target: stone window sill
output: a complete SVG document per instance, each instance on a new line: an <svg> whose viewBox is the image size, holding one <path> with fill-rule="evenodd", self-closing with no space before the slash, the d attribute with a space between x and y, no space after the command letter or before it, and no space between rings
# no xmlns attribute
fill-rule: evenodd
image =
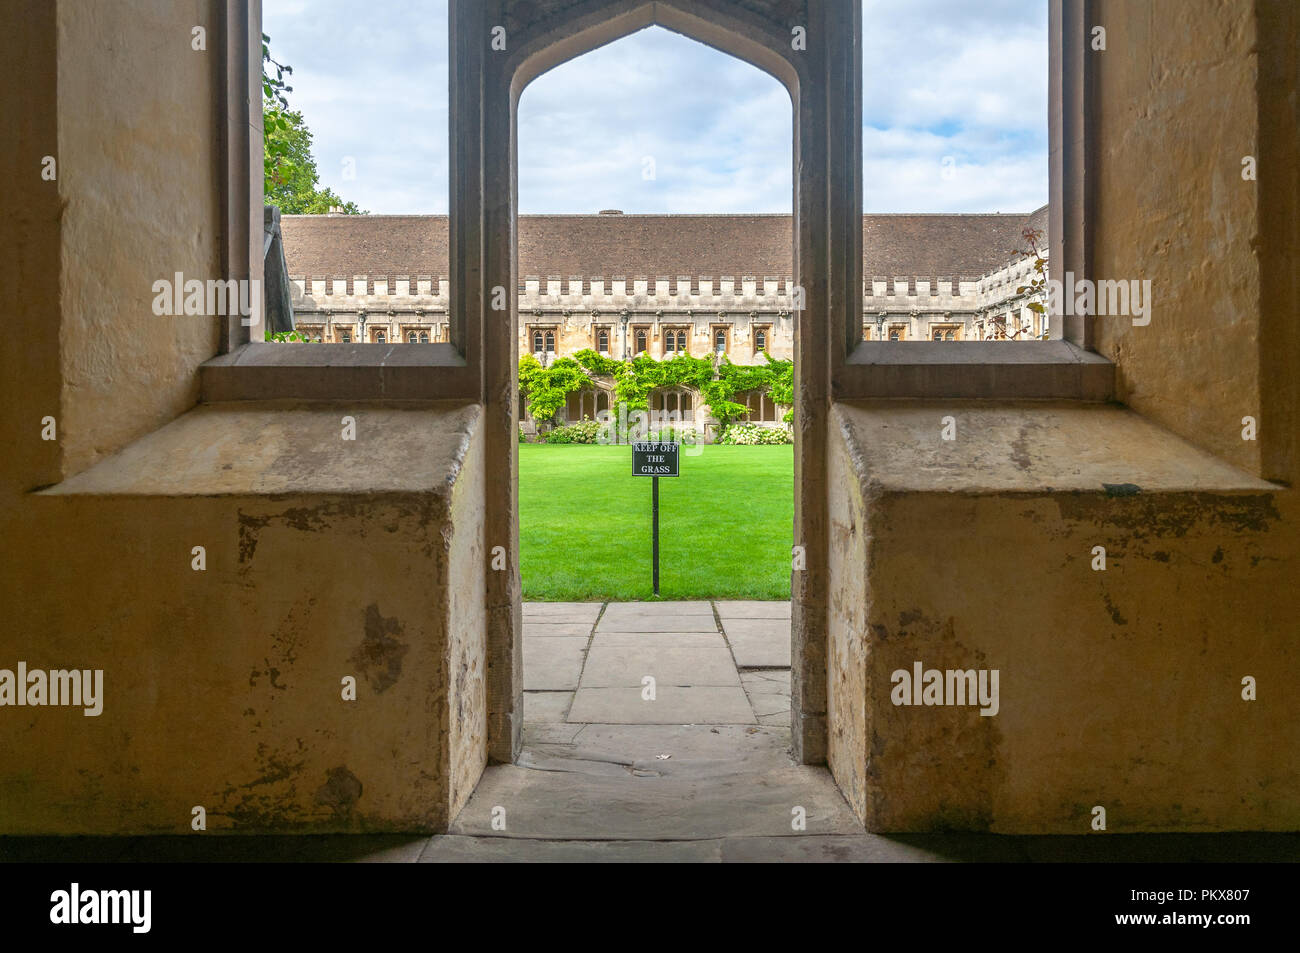
<svg viewBox="0 0 1300 953"><path fill-rule="evenodd" d="M478 390L477 376L453 345L446 343L283 343L249 343L204 363L199 370L203 402L284 399L315 400L427 400L475 398Z"/></svg>
<svg viewBox="0 0 1300 953"><path fill-rule="evenodd" d="M1041 398L1098 401L1112 400L1114 392L1114 365L1104 357L1061 340L1016 342L1012 341L863 341L857 346L837 375L834 398Z"/></svg>

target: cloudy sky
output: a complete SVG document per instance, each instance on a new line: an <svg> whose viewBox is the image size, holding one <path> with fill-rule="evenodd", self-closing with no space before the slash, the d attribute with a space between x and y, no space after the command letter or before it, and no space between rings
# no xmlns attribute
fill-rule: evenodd
<svg viewBox="0 0 1300 953"><path fill-rule="evenodd" d="M781 84L755 68L677 34L651 27L539 76L522 95L519 119L519 179L521 212L582 213L617 207L628 212L789 212L791 207L791 105ZM1034 210L1047 200L1047 0L864 0L864 212L1013 212ZM302 111L313 134L322 183L374 213L445 213L447 209L447 0L264 0L264 25L274 58L293 67L291 106Z"/></svg>

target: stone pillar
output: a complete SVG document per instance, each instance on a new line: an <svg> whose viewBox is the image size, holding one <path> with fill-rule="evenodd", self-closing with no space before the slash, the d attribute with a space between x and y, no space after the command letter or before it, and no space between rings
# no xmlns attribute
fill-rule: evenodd
<svg viewBox="0 0 1300 953"><path fill-rule="evenodd" d="M801 77L796 134L795 259L796 285L804 290L804 310L795 312L795 545L803 547L805 569L792 572L792 734L796 758L804 763L823 763L826 756L827 669L826 658L829 553L827 435L832 373L843 364L860 335L861 289L861 9L854 0L830 0L809 6L807 69Z"/></svg>
<svg viewBox="0 0 1300 953"><path fill-rule="evenodd" d="M450 12L450 94L451 124L449 245L451 254L449 333L470 367L480 366L486 466L484 509L484 564L487 616L488 742L490 760L511 763L519 750L522 715L522 643L517 514L516 443L517 286L513 252L513 117L505 52L492 50L492 27L501 25L500 4L454 0ZM505 569L492 569L494 560L504 560ZM503 310L493 310L494 303L505 303Z"/></svg>

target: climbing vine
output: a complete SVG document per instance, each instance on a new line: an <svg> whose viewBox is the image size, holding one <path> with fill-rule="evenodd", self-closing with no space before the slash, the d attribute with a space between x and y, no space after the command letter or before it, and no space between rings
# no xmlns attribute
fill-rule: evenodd
<svg viewBox="0 0 1300 953"><path fill-rule="evenodd" d="M584 367L571 358L560 358L549 367L544 367L532 354L526 354L520 359L518 377L520 390L528 400L529 411L536 420L551 420L565 403L567 394L574 391L593 388L594 384Z"/></svg>
<svg viewBox="0 0 1300 953"><path fill-rule="evenodd" d="M611 378L614 385L614 402L630 411L649 409L649 397L652 392L675 387L693 388L700 393L712 416L724 427L747 413L747 408L733 399L737 394L755 390L764 392L774 403L788 406L793 403L793 365L791 361L774 359L764 353L766 363L761 365L736 365L726 358L698 358L683 354L658 361L643 353L627 361L611 359L586 348L570 357L559 358L546 368L532 354L526 354L519 360L519 387L527 402L529 412L535 420L552 420L572 391L594 388L594 377Z"/></svg>

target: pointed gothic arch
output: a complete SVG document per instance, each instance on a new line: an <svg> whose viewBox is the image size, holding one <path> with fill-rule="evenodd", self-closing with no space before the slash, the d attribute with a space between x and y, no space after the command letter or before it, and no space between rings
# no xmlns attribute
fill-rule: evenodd
<svg viewBox="0 0 1300 953"><path fill-rule="evenodd" d="M489 756L497 762L512 762L519 751L522 722L522 647L517 498L516 300L500 291L516 287L517 174L516 112L520 94L530 81L552 67L643 28L658 25L728 53L776 77L790 93L793 111L794 217L793 261L803 303L795 339L795 544L804 553L804 568L792 572L792 731L796 755L807 764L826 760L826 659L829 547L825 462L832 371L844 364L859 332L861 301L861 8L855 0L451 0L451 133L449 241L452 338L462 342L466 366L480 369L488 468L511 476L504 493L494 488L485 495L485 550L505 546L507 570L495 570L485 561Z"/></svg>

